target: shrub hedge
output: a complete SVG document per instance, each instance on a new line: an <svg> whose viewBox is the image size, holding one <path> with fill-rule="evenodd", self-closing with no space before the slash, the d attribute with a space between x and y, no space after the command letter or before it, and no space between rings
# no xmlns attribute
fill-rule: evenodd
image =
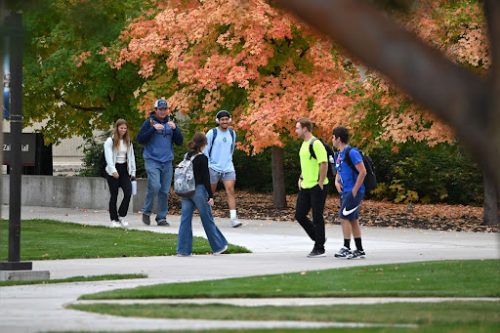
<svg viewBox="0 0 500 333"><path fill-rule="evenodd" d="M398 145L383 143L368 153L375 163L378 187L368 196L375 199L407 203L411 202L430 203L468 204L481 205L483 200L483 184L482 175L477 165L459 145L439 144L430 148L426 143L412 142ZM236 151L233 158L238 177L237 184L237 189L253 192L259 192L268 193L272 191L271 148L259 154L249 156L240 151ZM296 141L290 143L285 147L284 156L285 183L286 193L296 193L296 182L300 172L298 152L301 143ZM90 140L84 150L85 155L80 176L98 176L98 162L102 149L102 145ZM137 170L137 177L146 177L142 155L142 146L135 143ZM186 151L187 139L183 147L175 147L175 158L174 163L178 163Z"/></svg>

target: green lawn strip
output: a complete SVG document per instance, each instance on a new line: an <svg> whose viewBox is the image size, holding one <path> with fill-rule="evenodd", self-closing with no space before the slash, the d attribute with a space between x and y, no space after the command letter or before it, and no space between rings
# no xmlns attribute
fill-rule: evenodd
<svg viewBox="0 0 500 333"><path fill-rule="evenodd" d="M353 333L401 333L405 332L418 333L424 332L417 329L405 330L399 328L383 327L357 328L341 328L330 327L326 328L281 328L259 329L232 329L203 330L202 333L342 333L346 332ZM199 332L197 331L174 331L168 330L166 331L128 331L125 333L188 333ZM73 331L69 332L59 331L55 332L49 331L48 333L108 333L110 332L80 331L77 332ZM453 333L468 333L472 332L469 327L469 331L458 331L454 330ZM447 331L440 330L442 331L424 331L427 333L442 333ZM481 333L485 333L487 331L478 331Z"/></svg>
<svg viewBox="0 0 500 333"><path fill-rule="evenodd" d="M102 226L93 226L50 220L35 219L31 220L23 220L21 224L21 256L23 260L43 260L62 259L132 257L174 255L176 250L177 235L125 229L113 229ZM3 219L0 223L0 258L7 258L7 237L8 222ZM201 237L193 237L193 254L204 254L211 253L211 249L207 240ZM230 245L227 253L247 253L251 251L240 246Z"/></svg>
<svg viewBox="0 0 500 333"><path fill-rule="evenodd" d="M436 325L419 327L415 329L413 328L407 329L403 328L385 327L353 328L337 328L333 327L327 328L295 328L297 329L289 328L257 329L229 329L203 330L202 333L287 333L358 333L440 333L468 333L472 332L477 333L498 333L498 325L488 325L482 324L481 326L473 325ZM126 333L186 333L199 332L201 331L184 330L169 331L129 331ZM70 332L73 333L91 333L89 332ZM71 333L69 332L62 332L58 331L57 333ZM104 332L91 332L94 333L106 333Z"/></svg>
<svg viewBox="0 0 500 333"><path fill-rule="evenodd" d="M483 325L487 327L492 326L500 327L500 302L485 302L471 301L469 302L414 303L394 303L363 305L298 306L269 306L247 307L219 304L198 305L194 304L133 304L129 305L111 304L78 304L69 306L74 309L118 316L135 317L181 319L236 320L269 321L273 320L280 321L338 322L389 324L416 324L420 326L444 325L459 326L464 325L478 327Z"/></svg>
<svg viewBox="0 0 500 333"><path fill-rule="evenodd" d="M444 261L383 265L358 267L252 277L182 283L163 284L151 286L144 286L131 289L121 289L93 294L83 295L80 299L142 299L165 298L226 298L230 297L241 298L298 297L368 297L372 296L399 297L424 297L429 296L456 297L500 297L500 260L463 260L461 261Z"/></svg>
<svg viewBox="0 0 500 333"><path fill-rule="evenodd" d="M43 284L66 283L79 282L100 281L115 280L134 279L147 278L147 275L143 274L108 274L110 275L88 276L77 276L63 279L41 280L18 280L0 281L0 287L5 286L23 285L38 284Z"/></svg>

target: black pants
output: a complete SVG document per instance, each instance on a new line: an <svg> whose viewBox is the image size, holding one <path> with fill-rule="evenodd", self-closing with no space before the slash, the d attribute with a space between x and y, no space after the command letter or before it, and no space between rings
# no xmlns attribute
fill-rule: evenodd
<svg viewBox="0 0 500 333"><path fill-rule="evenodd" d="M295 218L304 229L308 235L315 243L315 249L324 250L325 238L325 225L323 216L327 192L326 186L322 191L318 184L316 186L310 189L301 189L298 194L297 198L296 207ZM312 208L312 213L313 221L310 220L307 215Z"/></svg>
<svg viewBox="0 0 500 333"><path fill-rule="evenodd" d="M132 192L131 181L127 168L127 163L119 164L117 163L115 166L119 175L118 179L108 175L107 178L108 183L110 192L109 209L110 217L111 220L118 221L118 216L123 217L127 215L128 210ZM117 202L118 192L120 187L123 189L124 196L117 213Z"/></svg>

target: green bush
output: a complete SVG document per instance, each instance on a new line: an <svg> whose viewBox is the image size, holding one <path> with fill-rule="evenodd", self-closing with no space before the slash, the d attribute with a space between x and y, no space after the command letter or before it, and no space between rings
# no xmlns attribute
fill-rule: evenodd
<svg viewBox="0 0 500 333"><path fill-rule="evenodd" d="M233 158L237 175L237 188L249 191L268 193L272 192L272 149L270 148L257 155L253 155L249 156L240 151L236 151ZM285 189L287 193L295 193L297 190L297 180L300 174L300 164L298 154L301 142L293 142L284 148L284 163Z"/></svg>
<svg viewBox="0 0 500 333"><path fill-rule="evenodd" d="M391 200L397 202L445 203L456 204L481 204L483 199L482 176L478 167L459 145L439 144L433 147L429 147L424 143L409 142L398 146L400 152L392 153L392 145L388 143L381 145L370 153L376 167L376 174L380 186L371 194L374 198Z"/></svg>

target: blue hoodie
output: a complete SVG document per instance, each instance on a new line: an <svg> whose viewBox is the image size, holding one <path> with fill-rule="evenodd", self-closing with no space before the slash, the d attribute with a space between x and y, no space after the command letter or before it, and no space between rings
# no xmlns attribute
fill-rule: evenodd
<svg viewBox="0 0 500 333"><path fill-rule="evenodd" d="M137 141L144 146L143 156L145 160L150 159L162 163L170 162L174 160L173 149L173 142L177 145L182 145L183 141L182 133L179 127L177 127L173 130L168 126L169 116L165 117L162 122L156 117L155 112L152 112L149 118L145 120L141 128L137 137ZM156 130L152 125L156 123L162 124L165 127L161 130Z"/></svg>

